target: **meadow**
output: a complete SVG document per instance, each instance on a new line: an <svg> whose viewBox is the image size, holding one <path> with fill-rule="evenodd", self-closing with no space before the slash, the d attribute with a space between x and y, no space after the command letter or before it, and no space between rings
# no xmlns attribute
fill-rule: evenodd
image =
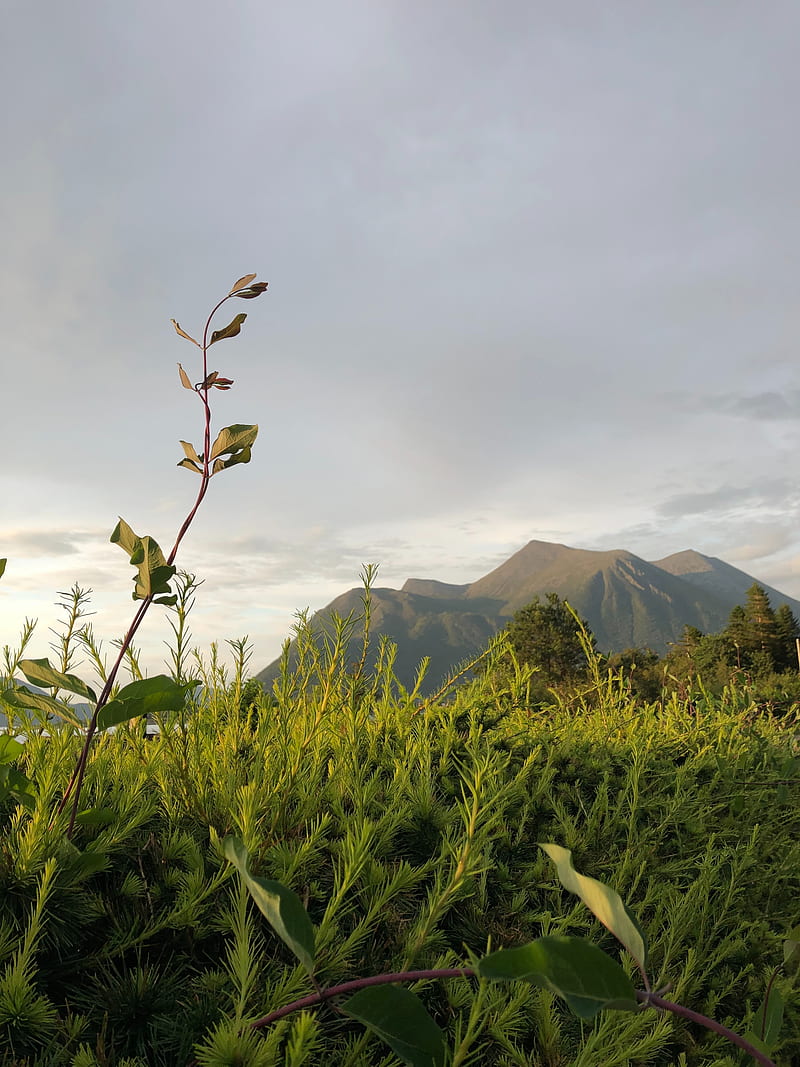
<svg viewBox="0 0 800 1067"><path fill-rule="evenodd" d="M658 703L636 703L613 673L547 705L526 707L527 671L500 687L488 672L425 702L393 681L391 644L383 642L376 670L365 676L344 660L346 624L326 639L301 626L301 657L268 695L246 681L246 646L229 677L217 658L190 657L201 685L183 713L163 716L161 738L146 741L141 721L101 734L91 747L74 836L66 837L66 811L54 818L83 741L67 726L41 737L33 721L15 765L35 786L34 804L20 804L9 792L2 809L0 972L0 1044L7 1064L88 1067L159 1065L396 1065L400 1061L375 1036L328 1003L253 1029L252 1023L314 991L307 974L253 904L221 843L234 834L249 851L252 869L298 894L316 930L316 979L327 987L380 972L459 967L492 949L515 947L547 934L586 936L634 971L612 937L558 880L538 842L555 842L573 851L576 867L616 889L637 917L649 940L654 987L737 1031L757 1033L769 976L787 1006L773 1062L800 1063L800 1013L790 974L780 970L783 942L798 920L798 723L792 716L778 721L759 713L746 690L730 689L720 698L664 696ZM668 1013L603 1011L587 1022L545 987L458 977L412 985L445 1035L450 1063L576 1067L651 1064L717 1065L747 1062L724 1038Z"/></svg>

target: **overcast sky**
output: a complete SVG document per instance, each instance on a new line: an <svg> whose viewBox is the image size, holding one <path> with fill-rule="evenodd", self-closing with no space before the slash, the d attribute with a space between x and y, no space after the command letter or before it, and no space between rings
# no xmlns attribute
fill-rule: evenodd
<svg viewBox="0 0 800 1067"><path fill-rule="evenodd" d="M201 445L201 405L177 380L178 360L197 379L196 350L172 332L172 316L191 334L238 276L254 271L271 284L266 296L231 308L249 313L241 336L214 346L212 365L236 384L214 397L214 424L260 423L253 459L216 477L177 562L203 580L191 626L199 644L250 634L256 670L274 658L298 608L316 609L357 582L361 563L380 563L380 585L399 586L409 576L474 581L532 538L597 549L626 548L651 561L688 547L721 558L800 598L798 509L800 216L799 65L800 4L727 0L498 2L417 0L263 3L6 0L1 61L3 166L0 170L3 464L0 470L0 555L10 558L0 585L0 645L13 642L25 616L40 619L34 654L45 655L58 592L77 582L94 589L95 629L109 642L130 619L133 568L108 538L119 516L168 550L197 490L196 476L178 466L181 438ZM138 641L150 670L157 670L168 629L164 608L155 608Z"/></svg>

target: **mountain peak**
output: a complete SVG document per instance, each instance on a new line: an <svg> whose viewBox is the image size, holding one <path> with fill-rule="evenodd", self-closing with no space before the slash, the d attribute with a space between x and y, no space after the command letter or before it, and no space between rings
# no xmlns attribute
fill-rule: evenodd
<svg viewBox="0 0 800 1067"><path fill-rule="evenodd" d="M710 571L714 569L715 564L722 562L713 557L706 556L692 549L688 549L675 553L653 563L657 566L671 574L681 576L692 573L698 573Z"/></svg>
<svg viewBox="0 0 800 1067"><path fill-rule="evenodd" d="M431 579L409 579L401 589L373 589L372 633L375 640L381 633L397 643L396 674L404 685L412 684L418 663L425 655L431 660L427 689L440 685L454 665L474 656L517 610L552 592L568 602L588 623L602 652L617 652L632 647L649 647L660 654L680 638L686 624L711 634L723 629L734 606L745 603L747 590L758 580L723 561L688 549L651 563L624 549L600 551L572 548L562 544L531 540L492 572L468 585L455 585ZM313 617L319 627L333 612L358 614L363 591L355 588L337 598ZM776 608L785 602L800 618L800 603L761 582ZM279 660L256 676L269 683L277 674Z"/></svg>

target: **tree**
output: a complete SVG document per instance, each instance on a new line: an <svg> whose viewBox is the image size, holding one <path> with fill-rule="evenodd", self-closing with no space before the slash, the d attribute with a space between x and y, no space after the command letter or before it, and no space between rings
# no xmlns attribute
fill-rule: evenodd
<svg viewBox="0 0 800 1067"><path fill-rule="evenodd" d="M776 657L776 667L779 671L796 670L798 666L796 647L796 640L800 635L800 624L789 606L784 603L775 611L775 625L778 647Z"/></svg>
<svg viewBox="0 0 800 1067"><path fill-rule="evenodd" d="M515 614L506 629L517 658L537 668L542 682L549 686L576 681L585 674L588 664L587 657L579 637L579 624L570 612L566 604L554 593L548 593L543 603L538 596L528 605ZM583 619L581 623L589 634L592 649L595 641Z"/></svg>
<svg viewBox="0 0 800 1067"><path fill-rule="evenodd" d="M737 652L737 665L759 673L774 671L781 658L779 637L776 622L776 617L765 589L755 582L747 591L745 605L733 608L724 634L733 642Z"/></svg>
<svg viewBox="0 0 800 1067"><path fill-rule="evenodd" d="M745 611L748 627L749 649L750 653L760 652L764 658L769 657L773 660L778 649L778 639L775 614L771 606L769 597L763 587L755 583L748 589L745 606Z"/></svg>
<svg viewBox="0 0 800 1067"><path fill-rule="evenodd" d="M629 691L644 700L651 702L659 698L662 691L664 667L657 653L648 647L632 647L610 655L605 660L605 666L615 673L620 673Z"/></svg>
<svg viewBox="0 0 800 1067"><path fill-rule="evenodd" d="M747 616L744 606L736 605L731 612L724 633L730 640L736 651L736 666L741 667L746 665L746 660L749 650L749 633Z"/></svg>
<svg viewBox="0 0 800 1067"><path fill-rule="evenodd" d="M687 681L697 676L714 691L721 690L730 679L732 670L741 665L741 654L736 640L742 641L745 624L744 609L738 606L731 614L733 625L729 622L729 628L718 634L705 634L695 627L686 624L681 640L675 644L666 657L665 662L669 674L674 680Z"/></svg>

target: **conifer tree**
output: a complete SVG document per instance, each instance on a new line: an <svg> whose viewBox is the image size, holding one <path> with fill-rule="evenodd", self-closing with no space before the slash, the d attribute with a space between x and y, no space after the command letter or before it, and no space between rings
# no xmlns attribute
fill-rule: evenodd
<svg viewBox="0 0 800 1067"><path fill-rule="evenodd" d="M775 613L775 624L778 647L776 657L776 668L781 671L792 670L797 670L798 666L796 647L796 640L800 635L800 624L788 604L782 604Z"/></svg>
<svg viewBox="0 0 800 1067"><path fill-rule="evenodd" d="M768 595L762 586L755 583L748 589L745 607L747 622L748 650L752 656L760 652L759 659L766 664L769 659L774 667L779 644L774 610L772 609Z"/></svg>
<svg viewBox="0 0 800 1067"><path fill-rule="evenodd" d="M731 611L725 633L730 639L736 650L736 665L740 667L746 666L746 661L750 652L748 622L745 608L738 604Z"/></svg>

